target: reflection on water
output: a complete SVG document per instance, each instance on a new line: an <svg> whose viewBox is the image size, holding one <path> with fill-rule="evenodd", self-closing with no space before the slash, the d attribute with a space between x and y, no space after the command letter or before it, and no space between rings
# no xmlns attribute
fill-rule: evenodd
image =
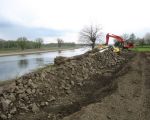
<svg viewBox="0 0 150 120"><path fill-rule="evenodd" d="M22 55L6 56L0 57L0 80L4 80L13 79L22 75L26 73L28 73L40 67L42 67L46 65L54 62L54 58L58 56L62 56L69 57L77 55L84 53L89 49L85 48L81 48L79 49L72 50L60 51L52 52L42 53L34 54Z"/></svg>
<svg viewBox="0 0 150 120"><path fill-rule="evenodd" d="M44 64L44 59L42 58L36 58L36 63L41 66L42 65Z"/></svg>
<svg viewBox="0 0 150 120"><path fill-rule="evenodd" d="M28 64L28 60L26 59L22 59L24 60L19 60L18 63L19 67L22 68L27 68Z"/></svg>
<svg viewBox="0 0 150 120"><path fill-rule="evenodd" d="M58 50L58 53L61 53L62 51L63 50Z"/></svg>
<svg viewBox="0 0 150 120"><path fill-rule="evenodd" d="M26 56L26 54L21 54L23 55L19 55L17 56L24 57Z"/></svg>

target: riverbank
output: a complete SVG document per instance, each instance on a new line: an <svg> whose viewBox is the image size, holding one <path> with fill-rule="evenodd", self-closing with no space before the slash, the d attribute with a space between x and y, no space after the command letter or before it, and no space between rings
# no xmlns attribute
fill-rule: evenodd
<svg viewBox="0 0 150 120"><path fill-rule="evenodd" d="M77 49L81 47L66 47L68 48L64 48L58 49L60 48L46 49L33 49L22 51L12 51L14 52L9 51L3 52L5 51L1 52L0 53L0 57L5 56L21 55L32 54L42 53L51 52L59 51L70 50Z"/></svg>
<svg viewBox="0 0 150 120"><path fill-rule="evenodd" d="M58 56L65 56L70 57L82 54L89 50L89 48L85 47L83 48L78 48L71 50L68 49L60 52L61 51L49 52L33 54L21 55L6 56L0 57L0 81L3 80L9 80L17 78L27 73L32 72L32 71L42 67L45 67L45 65L52 64L54 63L54 58L56 58Z"/></svg>
<svg viewBox="0 0 150 120"><path fill-rule="evenodd" d="M39 119L46 120L60 120L64 117L69 115L77 111L82 107L94 102L108 94L115 89L114 79L116 75L124 65L134 53L124 53L118 56L110 49L101 53L98 50L90 51L82 55L74 56L76 57L66 58L60 57L54 60L54 67L48 67L36 72L30 73L19 78L10 84L4 87L1 87L0 94L2 96L0 99L0 105L2 106L0 109L1 115L0 113L0 118L4 119L19 120L35 120ZM63 61L59 62L58 63L58 59L61 60Z"/></svg>

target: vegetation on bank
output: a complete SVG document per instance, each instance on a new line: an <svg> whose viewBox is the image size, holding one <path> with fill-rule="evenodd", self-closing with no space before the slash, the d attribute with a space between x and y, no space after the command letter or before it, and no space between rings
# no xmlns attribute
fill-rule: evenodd
<svg viewBox="0 0 150 120"><path fill-rule="evenodd" d="M26 49L37 49L42 47L43 45L43 40L41 38L37 38L37 39L33 41L29 40L25 37L21 37L16 40L6 40L0 39L0 50L4 50L15 49L25 50Z"/></svg>
<svg viewBox="0 0 150 120"><path fill-rule="evenodd" d="M132 33L133 34L127 35L129 34L123 34L122 37L125 41L125 43L133 43L134 47L134 48L129 49L137 52L149 52L150 50L150 33L144 34L146 35L142 38L141 38L136 37L136 35ZM122 48L123 46L123 44L117 41L115 41L115 46L120 47Z"/></svg>
<svg viewBox="0 0 150 120"><path fill-rule="evenodd" d="M52 50L52 51L55 50L65 49L78 48L84 46L81 44L76 44L72 42L73 43L67 43L65 42L61 39L57 39L57 43L54 43L44 44L42 39L40 38L37 39L33 41L31 40L29 40L25 37L21 37L16 40L6 40L0 39L0 53L4 54L7 53L19 53L23 51L24 52L31 52Z"/></svg>
<svg viewBox="0 0 150 120"><path fill-rule="evenodd" d="M141 46L137 46L132 49L133 51L142 52L150 52L150 45L143 45Z"/></svg>

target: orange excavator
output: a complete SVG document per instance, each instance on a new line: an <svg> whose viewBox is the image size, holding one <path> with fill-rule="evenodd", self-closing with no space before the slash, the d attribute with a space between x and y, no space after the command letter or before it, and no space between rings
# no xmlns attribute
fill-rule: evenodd
<svg viewBox="0 0 150 120"><path fill-rule="evenodd" d="M116 39L114 40L116 40L122 44L123 48L123 49L127 49L132 48L134 47L133 43L129 42L125 42L125 40L121 37L113 34L109 34L109 32L106 36L106 41L105 45L108 45L109 39L111 37Z"/></svg>
<svg viewBox="0 0 150 120"><path fill-rule="evenodd" d="M132 45L134 44L130 42L126 42L122 37L112 34L109 34L109 32L106 36L106 42L104 46L102 45L99 46L101 47L98 47L104 49L108 47L109 39L111 37L118 41L118 42L122 44L122 48L116 47L113 46L113 51L116 53L120 53L121 49L127 49L135 47Z"/></svg>

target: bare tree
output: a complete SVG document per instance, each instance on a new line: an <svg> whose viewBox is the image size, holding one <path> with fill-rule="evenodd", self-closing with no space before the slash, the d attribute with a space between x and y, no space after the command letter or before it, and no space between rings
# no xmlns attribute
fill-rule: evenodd
<svg viewBox="0 0 150 120"><path fill-rule="evenodd" d="M59 49L61 47L63 42L64 42L62 39L58 38L57 41Z"/></svg>
<svg viewBox="0 0 150 120"><path fill-rule="evenodd" d="M101 30L103 29L97 26L91 25L89 26L87 26L82 29L80 33L80 37L79 40L84 43L87 44L89 44L92 48L93 49L94 49L96 42L96 40L100 39L101 35L102 37L102 33Z"/></svg>

